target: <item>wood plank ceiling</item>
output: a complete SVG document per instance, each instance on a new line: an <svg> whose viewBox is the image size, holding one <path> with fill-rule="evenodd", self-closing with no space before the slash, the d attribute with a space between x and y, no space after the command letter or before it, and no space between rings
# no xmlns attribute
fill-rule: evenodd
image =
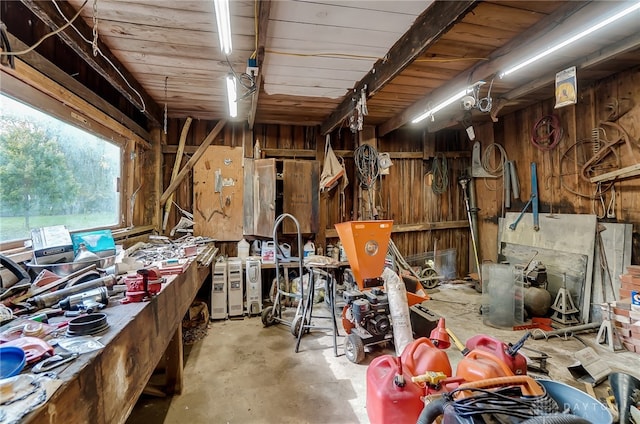
<svg viewBox="0 0 640 424"><path fill-rule="evenodd" d="M599 78L638 64L640 11L636 11L615 24L556 54L533 64L512 77L503 79L495 78L499 71L591 25L597 18L633 4L629 2L517 1L460 2L431 1L345 1L333 0L231 1L233 52L227 59L220 53L212 1L120 0L95 0L84 5L81 15L89 27L94 27L96 17L99 38L161 108L166 102L169 117L190 117L215 120L228 116L224 80L232 65L236 73L244 73L248 57L255 53L260 59L261 84L257 93L251 94L241 87L238 120L246 120L251 112L251 100L257 95L255 122L321 125L325 132L345 123L353 95L364 82L375 81L374 71L382 70L386 79L372 90L368 85L368 113L364 124L377 125L380 135L404 125L435 102L477 80L487 79L481 95L486 97L490 86L494 112L499 114L553 95L552 83L556 72L568 66L578 65L581 79ZM433 128L441 127L456 117L453 111ZM84 0L68 0L76 10L82 6Z"/></svg>

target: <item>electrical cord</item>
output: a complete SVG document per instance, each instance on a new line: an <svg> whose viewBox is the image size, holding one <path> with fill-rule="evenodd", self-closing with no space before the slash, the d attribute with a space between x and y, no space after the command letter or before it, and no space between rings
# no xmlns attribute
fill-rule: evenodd
<svg viewBox="0 0 640 424"><path fill-rule="evenodd" d="M494 390L490 390L478 388L470 388L456 389L447 394L442 395L450 401L457 416L465 418L483 414L496 414L526 419L537 416L541 413L555 412L553 409L557 411L558 405L549 402L549 398L546 392L541 396L523 397L520 389L513 386L509 386ZM465 391L476 392L478 393L458 400L453 401L456 393Z"/></svg>
<svg viewBox="0 0 640 424"><path fill-rule="evenodd" d="M25 54L30 52L36 48L44 41L52 36L64 31L67 27L72 26L73 21L75 21L88 1L89 0L85 0L85 1L72 18L71 20L65 19L67 22L66 24L55 30L42 36L38 41L31 46L24 50L16 52L6 51L0 52L0 56L17 56ZM3 39L4 37L4 29L3 27ZM62 16L62 14L59 9L58 10Z"/></svg>
<svg viewBox="0 0 640 424"><path fill-rule="evenodd" d="M432 173L433 179L431 188L434 193L439 195L445 193L448 189L449 184L448 173L448 166L446 157L443 153L439 152L433 158L431 171Z"/></svg>
<svg viewBox="0 0 640 424"><path fill-rule="evenodd" d="M9 38L8 38L6 25L0 21L0 59L1 57L0 64L8 66L12 69L15 69L14 57L11 46ZM5 53L6 58L2 58L1 53Z"/></svg>
<svg viewBox="0 0 640 424"><path fill-rule="evenodd" d="M485 171L495 176L500 176L504 174L505 165L508 160L507 154L505 149L501 145L496 143L492 143L484 150L482 158L482 165ZM498 159L496 163L492 160L495 156L497 150L498 154Z"/></svg>
<svg viewBox="0 0 640 424"><path fill-rule="evenodd" d="M363 144L354 150L354 160L356 167L357 174L363 188L369 189L374 185L379 174L378 153L376 149L372 146L367 144Z"/></svg>
<svg viewBox="0 0 640 424"><path fill-rule="evenodd" d="M143 113L146 112L146 105L144 99L140 93L132 86L128 80L109 58L105 56L103 52L96 46L92 40L88 40L72 23L78 15L88 0L85 1L71 21L63 14L58 5L56 0L51 0L60 15L67 23L67 24L55 31L59 32L68 26L74 29L77 34L86 42L94 47L94 52L99 54L116 72L133 92L137 95L141 103L142 107L139 112Z"/></svg>
<svg viewBox="0 0 640 424"><path fill-rule="evenodd" d="M477 107L479 111L484 113L488 113L491 111L492 107L492 103L491 92L494 80L492 77L488 91L487 96L483 98L479 98L478 100Z"/></svg>

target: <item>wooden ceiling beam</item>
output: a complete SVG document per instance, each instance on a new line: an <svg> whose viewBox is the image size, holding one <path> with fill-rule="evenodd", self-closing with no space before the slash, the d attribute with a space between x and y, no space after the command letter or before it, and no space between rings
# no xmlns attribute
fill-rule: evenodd
<svg viewBox="0 0 640 424"><path fill-rule="evenodd" d="M83 37L89 40L93 40L92 29L79 17L73 22L73 26L81 33L82 37L72 28L68 28L58 33L59 37L77 54L131 103L137 107L155 126L161 126L163 121L163 113L160 107L126 68L113 54L103 42L98 38L98 48L103 55L94 56L91 44L84 41ZM22 0L23 4L36 16L52 29L56 30L68 23L55 8L56 3L67 19L71 19L77 12L68 2L61 2ZM113 67L109 62L113 63ZM133 90L137 91L137 95Z"/></svg>
<svg viewBox="0 0 640 424"><path fill-rule="evenodd" d="M271 0L260 0L258 3L258 18L257 35L256 58L258 67L263 65L269 20L271 8ZM248 120L248 126L252 131L255 121L259 97L262 84L262 71L259 71L258 76L255 81L256 89L253 94Z"/></svg>
<svg viewBox="0 0 640 424"><path fill-rule="evenodd" d="M419 16L411 27L391 48L385 57L378 60L364 78L355 84L352 92L355 96L366 86L367 97L371 97L419 57L444 34L460 19L476 6L476 1L472 0L456 1L441 1L435 0L432 5ZM353 109L352 95L348 94L339 105L323 123L321 127L322 134L327 134L340 125Z"/></svg>
<svg viewBox="0 0 640 424"><path fill-rule="evenodd" d="M554 13L541 20L510 42L495 51L490 55L489 60L469 69L439 88L435 90L426 97L416 102L378 127L378 136L383 136L407 123L415 117L426 110L433 99L443 99L458 91L472 82L488 78L503 69L513 61L511 53L521 54L523 48L535 51L541 40L531 41L540 38L540 34L547 34L551 32L559 34L565 32L567 27L573 27L574 20L581 21L578 12L587 6L588 2L567 2ZM547 43L543 38L543 45ZM573 19L574 15L578 18Z"/></svg>

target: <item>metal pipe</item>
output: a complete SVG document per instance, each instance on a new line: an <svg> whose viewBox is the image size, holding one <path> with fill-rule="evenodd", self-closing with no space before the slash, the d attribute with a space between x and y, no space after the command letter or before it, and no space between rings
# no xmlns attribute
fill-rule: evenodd
<svg viewBox="0 0 640 424"><path fill-rule="evenodd" d="M112 275L107 275L107 276L89 281L66 288L32 298L30 302L41 308L50 307L57 303L63 299L74 294L82 292L99 287L104 287L102 286L110 287L114 285L116 281L116 277Z"/></svg>
<svg viewBox="0 0 640 424"><path fill-rule="evenodd" d="M570 336L578 332L591 331L598 329L601 325L601 323L591 323L569 327L551 331L534 331L532 334L532 338L536 340L547 338L550 336L561 336L565 337Z"/></svg>
<svg viewBox="0 0 640 424"><path fill-rule="evenodd" d="M472 240L472 245L474 253L474 257L477 271L480 281L482 281L482 278L478 252L476 239L476 235L473 229L473 221L470 206L469 197L467 193L467 186L471 179L471 178L465 176L460 178L459 181L460 185L461 185L464 197L467 215L470 227L470 232Z"/></svg>

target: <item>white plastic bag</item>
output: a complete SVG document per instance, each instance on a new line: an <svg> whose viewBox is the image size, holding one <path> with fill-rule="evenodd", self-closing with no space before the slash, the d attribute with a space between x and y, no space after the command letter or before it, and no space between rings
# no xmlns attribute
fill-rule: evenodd
<svg viewBox="0 0 640 424"><path fill-rule="evenodd" d="M394 339L394 343L397 356L400 356L406 346L412 342L413 338L410 320L409 308L407 303L406 288L404 283L397 273L386 267L382 274L389 303Z"/></svg>

